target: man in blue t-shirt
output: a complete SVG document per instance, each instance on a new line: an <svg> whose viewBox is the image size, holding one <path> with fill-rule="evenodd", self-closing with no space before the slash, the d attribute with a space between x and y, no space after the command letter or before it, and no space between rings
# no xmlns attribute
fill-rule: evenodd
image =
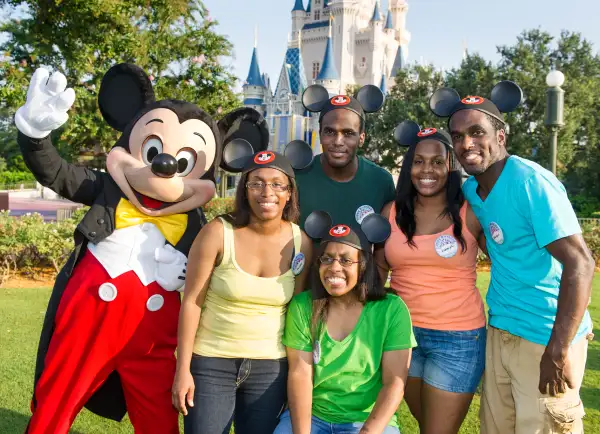
<svg viewBox="0 0 600 434"><path fill-rule="evenodd" d="M449 128L457 158L470 177L464 184L464 192L485 232L487 251L492 263L491 280L487 296L489 311L489 324L486 353L486 366L481 404L481 432L499 434L522 433L549 433L550 427L572 433L584 432L581 419L584 413L579 393L584 371L587 351L587 338L591 338L592 324L587 309L590 300L594 263L581 234L581 229L563 186L554 175L534 162L508 154L506 148L507 132L502 113L492 101L478 96L453 101L454 107L443 116L449 116Z"/></svg>

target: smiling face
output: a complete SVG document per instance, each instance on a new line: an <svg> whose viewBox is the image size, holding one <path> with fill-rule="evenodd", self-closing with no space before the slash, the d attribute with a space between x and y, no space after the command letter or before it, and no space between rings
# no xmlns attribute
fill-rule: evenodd
<svg viewBox="0 0 600 434"><path fill-rule="evenodd" d="M475 110L461 110L452 116L449 124L455 153L460 163L469 175L479 175L483 173L493 164L505 157L506 153L505 142L506 138L504 129L496 129L487 115L482 112Z"/></svg>
<svg viewBox="0 0 600 434"><path fill-rule="evenodd" d="M341 168L345 167L353 161L356 155L358 148L364 143L365 137L365 133L360 131L361 127L361 121L359 115L349 110L343 109L337 109L330 111L324 115L321 122L320 137L323 153L329 166L335 168Z"/></svg>
<svg viewBox="0 0 600 434"><path fill-rule="evenodd" d="M328 242L324 251L321 257L326 259L331 258L338 259L327 265L320 262L319 267L319 276L326 291L333 297L339 297L345 295L354 289L358 283L360 266L360 255L359 250L346 244L334 242ZM339 262L348 262L343 267Z"/></svg>
<svg viewBox="0 0 600 434"><path fill-rule="evenodd" d="M131 130L128 143L129 151L121 147L114 147L109 154L107 160L107 169L113 178L132 203L145 212L149 209L165 209L174 203L178 203L177 209L185 211L201 206L214 192L214 185L211 181L199 180L214 164L217 153L217 138L208 124L199 119L190 119L180 122L177 114L169 108L156 108L143 115L135 124Z"/></svg>
<svg viewBox="0 0 600 434"><path fill-rule="evenodd" d="M438 194L443 194L447 183L449 168L448 152L445 146L441 142L431 139L427 139L417 143L411 168L411 179L414 187L421 196L428 197L434 196Z"/></svg>
<svg viewBox="0 0 600 434"><path fill-rule="evenodd" d="M247 198L251 213L254 217L260 220L265 221L282 218L285 207L291 198L290 182L288 177L282 171L272 168L262 168L249 172L246 184Z"/></svg>

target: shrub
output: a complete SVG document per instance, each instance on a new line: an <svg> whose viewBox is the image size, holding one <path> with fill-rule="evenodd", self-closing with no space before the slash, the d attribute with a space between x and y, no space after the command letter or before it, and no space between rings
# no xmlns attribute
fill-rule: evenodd
<svg viewBox="0 0 600 434"><path fill-rule="evenodd" d="M205 213L207 220L210 221L219 215L228 213L234 211L234 198L230 197L221 198L217 197L212 199L209 203L202 207Z"/></svg>
<svg viewBox="0 0 600 434"><path fill-rule="evenodd" d="M590 249L597 266L600 266L600 225L585 225L583 228L583 232L584 238L589 249Z"/></svg>
<svg viewBox="0 0 600 434"><path fill-rule="evenodd" d="M11 171L4 170L0 172L0 185L10 185L22 183L36 182L35 177L34 177L31 172Z"/></svg>
<svg viewBox="0 0 600 434"><path fill-rule="evenodd" d="M579 218L596 218L600 212L600 201L597 197L589 196L583 194L579 194L571 197L571 202L576 213Z"/></svg>

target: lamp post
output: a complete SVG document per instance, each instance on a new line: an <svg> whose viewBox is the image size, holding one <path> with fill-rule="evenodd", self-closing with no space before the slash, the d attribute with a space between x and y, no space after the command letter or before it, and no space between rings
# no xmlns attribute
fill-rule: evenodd
<svg viewBox="0 0 600 434"><path fill-rule="evenodd" d="M561 87L564 82L565 78L563 73L557 70L549 71L546 77L546 83L548 87L547 96L545 124L550 128L551 134L551 167L552 173L556 175L557 157L558 135L559 130L564 124L564 92Z"/></svg>

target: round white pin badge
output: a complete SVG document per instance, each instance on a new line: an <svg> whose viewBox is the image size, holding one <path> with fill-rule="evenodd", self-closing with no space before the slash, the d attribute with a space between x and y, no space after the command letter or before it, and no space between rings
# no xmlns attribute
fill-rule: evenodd
<svg viewBox="0 0 600 434"><path fill-rule="evenodd" d="M452 236L448 235L441 235L436 239L435 244L435 250L438 255L443 258L450 258L456 255L458 251L458 243L456 239Z"/></svg>
<svg viewBox="0 0 600 434"><path fill-rule="evenodd" d="M293 259L291 268L294 275L296 276L300 274L303 270L305 265L306 259L304 254L302 253L298 253Z"/></svg>
<svg viewBox="0 0 600 434"><path fill-rule="evenodd" d="M356 210L355 215L355 219L359 225L360 224L361 224L364 218L369 215L375 212L373 208L369 205L362 205Z"/></svg>
<svg viewBox="0 0 600 434"><path fill-rule="evenodd" d="M498 224L492 221L489 225L489 230L491 234L492 239L498 244L503 244L504 240L504 236L502 230Z"/></svg>
<svg viewBox="0 0 600 434"><path fill-rule="evenodd" d="M313 345L313 364L316 365L319 363L321 355L321 349L319 340L315 340L314 344Z"/></svg>

